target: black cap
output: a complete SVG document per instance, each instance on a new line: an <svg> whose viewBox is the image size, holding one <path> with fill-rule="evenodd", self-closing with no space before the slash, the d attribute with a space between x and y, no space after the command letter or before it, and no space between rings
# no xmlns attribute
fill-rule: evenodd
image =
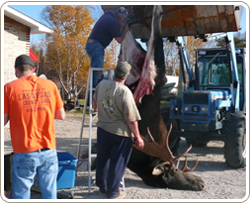
<svg viewBox="0 0 250 204"><path fill-rule="evenodd" d="M17 67L19 65L29 64L30 65L33 67L34 67L34 63L30 56L26 55L21 55L17 57L15 63L15 67Z"/></svg>

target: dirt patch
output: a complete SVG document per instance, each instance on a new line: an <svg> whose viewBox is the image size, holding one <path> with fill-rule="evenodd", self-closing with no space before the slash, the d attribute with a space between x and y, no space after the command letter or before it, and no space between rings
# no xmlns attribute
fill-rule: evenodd
<svg viewBox="0 0 250 204"><path fill-rule="evenodd" d="M141 179L133 172L128 169L126 169L125 175L126 199L169 199L165 202L170 202L170 199L185 199L236 199L235 201L241 201L246 200L249 193L246 187L246 168L236 169L229 168L225 163L223 147L225 143L218 141L212 141L204 148L193 148L188 155L189 166L192 166L197 158L199 159L198 165L193 174L199 176L204 180L206 188L206 192L201 192L156 188L145 185ZM82 115L80 114L67 113L66 118L64 121L55 120L55 124L57 145L57 151L64 152L68 152L77 158L77 151L79 143L80 133L82 121ZM75 180L75 187L71 189L66 189L58 190L59 193L69 198L73 195L75 199L105 199L98 193L98 189L94 183L91 188L91 192L89 195L88 180L87 162L86 160L79 166ZM5 127L4 132L4 151L8 152L12 151L9 129ZM85 126L83 133L83 143L88 141L89 129ZM180 145L179 152L185 150L188 146L184 140L181 140ZM32 192L32 198L41 199L41 194ZM94 142L96 139L96 128L92 128L92 136ZM82 144L81 152L87 148L87 144ZM92 172L91 177L95 177L95 172ZM181 166L185 158L182 158L180 166ZM164 200L157 200L156 202L164 202ZM189 202L188 200L184 202ZM87 122L88 117L86 119Z"/></svg>

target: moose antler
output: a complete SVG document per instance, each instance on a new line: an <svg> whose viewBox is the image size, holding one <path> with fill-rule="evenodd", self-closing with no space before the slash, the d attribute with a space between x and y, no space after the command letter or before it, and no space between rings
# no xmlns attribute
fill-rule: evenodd
<svg viewBox="0 0 250 204"><path fill-rule="evenodd" d="M187 165L187 154L185 157L185 162L183 168L180 170L184 172L189 172L193 171L196 167L198 163L198 159L197 157L196 162L192 168L189 168ZM179 166L179 161L180 163L179 159L178 159L176 167L177 169Z"/></svg>
<svg viewBox="0 0 250 204"><path fill-rule="evenodd" d="M151 141L147 141L144 137L142 137L144 141L144 147L141 151L151 156L159 158L163 160L164 162L158 165L163 166L169 164L171 167L172 168L175 166L174 163L177 159L177 169L179 165L179 158L186 155L192 148L192 144L184 153L179 154L178 156L174 156L171 151L169 147L169 136L171 132L172 128L172 123L170 123L170 127L168 133L166 137L165 144L166 144L165 147L161 147L158 143L156 143L150 132L149 128L147 128L149 136L151 139ZM187 167L187 157L186 157L184 166L182 170L183 171L193 171L196 167L198 163L198 158L195 164L191 169Z"/></svg>

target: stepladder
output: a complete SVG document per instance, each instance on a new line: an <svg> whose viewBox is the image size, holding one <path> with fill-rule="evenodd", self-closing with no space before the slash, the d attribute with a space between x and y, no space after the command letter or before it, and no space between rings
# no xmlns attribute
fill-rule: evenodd
<svg viewBox="0 0 250 204"><path fill-rule="evenodd" d="M95 90L95 88L93 88L93 72L95 71L106 72L107 74L107 79L111 79L112 75L112 69L104 68L90 68L88 78L86 91L85 95L85 99L83 113L82 122L77 153L77 157L78 161L76 169L76 176L78 170L81 165L87 161L88 179L88 189L89 195L91 192L91 188L95 183L95 179L91 178L94 177L91 172L91 168L92 160L96 157L96 153L92 153L92 145L96 144L93 139L93 130L96 126L94 120L98 117L98 113L93 110L93 93ZM87 145L88 147L88 154L87 152L88 158L86 159L82 159L81 156L81 150L82 145ZM88 129L88 138L87 142L83 142L83 134L84 128ZM123 176L121 183L123 190L124 192L125 190L125 185L124 178ZM90 119L86 120L86 113L88 109L89 111L89 118Z"/></svg>

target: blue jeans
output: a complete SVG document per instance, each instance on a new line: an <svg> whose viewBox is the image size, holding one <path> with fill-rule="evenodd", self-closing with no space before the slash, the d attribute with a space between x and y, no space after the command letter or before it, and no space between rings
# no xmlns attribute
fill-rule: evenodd
<svg viewBox="0 0 250 204"><path fill-rule="evenodd" d="M57 199L57 182L58 166L58 162L57 153L55 149L52 150L42 151L39 150L35 152L25 153L14 153L13 157L12 172L12 184L13 188L12 193L12 199L30 199L30 189L34 182L35 175L37 175L38 182L41 193L43 199Z"/></svg>
<svg viewBox="0 0 250 204"><path fill-rule="evenodd" d="M113 134L106 131L98 127L97 132L97 148L96 171L96 183L99 188L101 193L107 193L107 198L115 198L119 196L119 187L130 157L132 149L133 139L129 137L124 137Z"/></svg>
<svg viewBox="0 0 250 204"><path fill-rule="evenodd" d="M93 41L91 44L89 41L89 39L86 44L86 51L91 61L91 67L94 68L103 68L104 58L105 50L104 52L104 47L98 41L94 40ZM104 74L100 71L94 71L93 74L93 87L94 89L97 85L102 79L102 74Z"/></svg>

